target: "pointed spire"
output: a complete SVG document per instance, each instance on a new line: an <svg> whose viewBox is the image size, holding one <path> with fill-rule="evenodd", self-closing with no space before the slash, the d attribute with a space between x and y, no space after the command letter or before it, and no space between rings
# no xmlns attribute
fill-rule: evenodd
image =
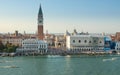
<svg viewBox="0 0 120 75"><path fill-rule="evenodd" d="M65 35L67 36L71 35L70 34L67 29Z"/></svg>
<svg viewBox="0 0 120 75"><path fill-rule="evenodd" d="M43 15L42 11L41 4L40 5L39 11L38 15Z"/></svg>

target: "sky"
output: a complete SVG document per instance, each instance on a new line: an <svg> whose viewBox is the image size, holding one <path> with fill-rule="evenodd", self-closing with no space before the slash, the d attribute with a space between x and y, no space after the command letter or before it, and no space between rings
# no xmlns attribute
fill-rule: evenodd
<svg viewBox="0 0 120 75"><path fill-rule="evenodd" d="M0 0L0 33L9 33L7 32L14 33L16 29L17 30L21 33L24 33L24 31L27 33L36 33L37 31L37 18L40 4L41 4L43 13L44 21L44 32L45 34L47 30L49 34L50 33L65 33L67 29L69 32L73 32L74 28L75 29L79 32L83 32L96 33L104 33L102 32L109 33L113 33L120 32L120 0Z"/></svg>

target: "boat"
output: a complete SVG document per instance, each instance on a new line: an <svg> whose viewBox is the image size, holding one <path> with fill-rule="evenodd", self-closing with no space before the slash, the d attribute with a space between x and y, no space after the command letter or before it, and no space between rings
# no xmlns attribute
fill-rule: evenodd
<svg viewBox="0 0 120 75"><path fill-rule="evenodd" d="M66 57L72 57L70 55L66 55Z"/></svg>
<svg viewBox="0 0 120 75"><path fill-rule="evenodd" d="M107 59L103 59L103 61L112 61L117 59L117 57L112 57L114 58Z"/></svg>
<svg viewBox="0 0 120 75"><path fill-rule="evenodd" d="M14 57L15 55L15 53L9 53L9 56Z"/></svg>
<svg viewBox="0 0 120 75"><path fill-rule="evenodd" d="M0 68L20 68L14 65L12 66L0 66Z"/></svg>

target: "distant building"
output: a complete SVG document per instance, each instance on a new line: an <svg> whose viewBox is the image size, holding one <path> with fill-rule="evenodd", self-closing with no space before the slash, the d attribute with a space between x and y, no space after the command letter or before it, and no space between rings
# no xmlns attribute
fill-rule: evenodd
<svg viewBox="0 0 120 75"><path fill-rule="evenodd" d="M15 33L11 33L10 35L10 33L6 34L1 34L0 37L3 44L6 45L8 43L12 45L18 46L21 47L22 45L22 40L32 38L36 39L36 35L34 34L22 34L17 32L19 31L15 31Z"/></svg>
<svg viewBox="0 0 120 75"><path fill-rule="evenodd" d="M54 43L55 39L55 35L53 34L46 34L44 38L44 39L47 43L49 48L50 47L54 47L55 45L55 41Z"/></svg>
<svg viewBox="0 0 120 75"><path fill-rule="evenodd" d="M115 39L116 41L120 41L120 32L116 32Z"/></svg>
<svg viewBox="0 0 120 75"><path fill-rule="evenodd" d="M116 37L115 39L115 35L110 35L112 41L115 41Z"/></svg>
<svg viewBox="0 0 120 75"><path fill-rule="evenodd" d="M120 42L116 42L115 50L120 52Z"/></svg>
<svg viewBox="0 0 120 75"><path fill-rule="evenodd" d="M105 52L107 50L111 50L111 47L112 41L110 36L105 36L104 39L104 46L105 44L104 48Z"/></svg>
<svg viewBox="0 0 120 75"><path fill-rule="evenodd" d="M66 46L66 37L63 35L56 35L55 38L55 46L56 48L60 48L64 49Z"/></svg>
<svg viewBox="0 0 120 75"><path fill-rule="evenodd" d="M72 36L67 36L66 39L66 48L69 50L73 50L86 51L103 51L104 49L104 36L100 35L70 35Z"/></svg>
<svg viewBox="0 0 120 75"><path fill-rule="evenodd" d="M76 29L75 28L72 34L73 35L77 35L78 34Z"/></svg>
<svg viewBox="0 0 120 75"><path fill-rule="evenodd" d="M12 45L19 46L23 45L22 44L22 38L12 37L6 37L1 39L4 46L5 45L8 43Z"/></svg>
<svg viewBox="0 0 120 75"><path fill-rule="evenodd" d="M15 33L16 38L19 34L17 30L16 29Z"/></svg>
<svg viewBox="0 0 120 75"><path fill-rule="evenodd" d="M22 47L17 49L16 51L19 52L23 52L24 53L29 52L27 53L31 52L44 53L46 53L48 48L47 45L47 43L41 40L35 39L26 39L22 41Z"/></svg>

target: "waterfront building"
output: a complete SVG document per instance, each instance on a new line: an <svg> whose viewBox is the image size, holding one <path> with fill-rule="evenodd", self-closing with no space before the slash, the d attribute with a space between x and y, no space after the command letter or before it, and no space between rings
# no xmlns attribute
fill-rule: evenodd
<svg viewBox="0 0 120 75"><path fill-rule="evenodd" d="M76 35L66 36L66 48L69 50L73 50L86 51L104 51L104 36L100 35L93 35L85 34L87 35L80 34L82 35Z"/></svg>
<svg viewBox="0 0 120 75"><path fill-rule="evenodd" d="M120 32L116 32L115 39L115 41L120 41Z"/></svg>
<svg viewBox="0 0 120 75"><path fill-rule="evenodd" d="M66 37L63 35L56 35L55 38L55 48L60 48L65 49L66 45Z"/></svg>
<svg viewBox="0 0 120 75"><path fill-rule="evenodd" d="M115 35L110 35L112 41L115 41Z"/></svg>
<svg viewBox="0 0 120 75"><path fill-rule="evenodd" d="M116 42L115 50L120 52L120 42Z"/></svg>
<svg viewBox="0 0 120 75"><path fill-rule="evenodd" d="M44 38L44 39L47 43L49 48L50 47L54 47L55 45L54 40L55 42L55 35L53 34L46 34Z"/></svg>
<svg viewBox="0 0 120 75"><path fill-rule="evenodd" d="M23 45L22 44L22 38L14 37L6 37L1 39L4 46L5 45L8 43L12 45L19 46Z"/></svg>
<svg viewBox="0 0 120 75"><path fill-rule="evenodd" d="M24 39L22 42L22 47L21 48L17 48L16 52L20 52L27 53L31 52L42 53L46 53L48 48L47 45L47 43L45 41L36 39Z"/></svg>
<svg viewBox="0 0 120 75"><path fill-rule="evenodd" d="M10 33L6 34L2 34L0 37L3 44L4 45L6 45L8 43L12 45L18 46L21 47L22 45L22 41L23 39L34 38L35 40L36 36L35 34L22 34L17 32L19 31L15 31L15 33L11 33L10 35Z"/></svg>
<svg viewBox="0 0 120 75"><path fill-rule="evenodd" d="M110 50L111 50L112 40L110 36L105 36L104 39L104 49L105 51Z"/></svg>
<svg viewBox="0 0 120 75"><path fill-rule="evenodd" d="M44 36L44 32L42 31L44 31L43 24L43 15L41 5L40 6L38 14L38 38L39 40L43 40Z"/></svg>

